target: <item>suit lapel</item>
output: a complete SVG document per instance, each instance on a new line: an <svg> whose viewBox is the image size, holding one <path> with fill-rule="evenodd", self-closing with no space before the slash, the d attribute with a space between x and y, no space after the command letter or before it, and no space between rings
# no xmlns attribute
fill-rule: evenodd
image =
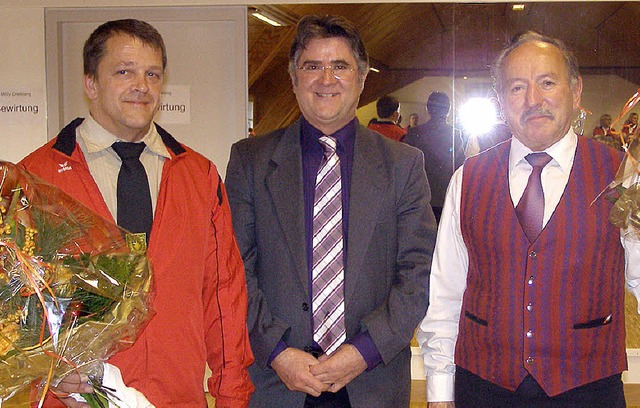
<svg viewBox="0 0 640 408"><path fill-rule="evenodd" d="M356 134L351 182L351 187L349 207L348 251L345 272L345 302L350 299L355 290L358 277L361 272L361 266L378 219L378 214L381 208L383 195L388 186L389 178L384 166L384 158L377 144L367 139L371 137L367 132L365 128L359 125Z"/></svg>
<svg viewBox="0 0 640 408"><path fill-rule="evenodd" d="M309 296L309 283L306 259L304 217L304 205L302 173L302 165L300 139L300 121L285 129L282 137L271 158L272 170L266 177L266 185L274 205L279 223L281 227L294 264L305 291Z"/></svg>

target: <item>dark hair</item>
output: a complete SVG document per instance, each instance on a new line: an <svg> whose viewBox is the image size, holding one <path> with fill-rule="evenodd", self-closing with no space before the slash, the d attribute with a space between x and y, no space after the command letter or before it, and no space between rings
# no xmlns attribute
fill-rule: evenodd
<svg viewBox="0 0 640 408"><path fill-rule="evenodd" d="M450 108L450 99L446 94L442 92L437 91L431 93L427 101L427 111L431 117L444 117L448 115Z"/></svg>
<svg viewBox="0 0 640 408"><path fill-rule="evenodd" d="M400 105L398 99L392 96L389 95L381 97L376 104L377 115L381 118L386 118L391 117L393 113L397 111Z"/></svg>
<svg viewBox="0 0 640 408"><path fill-rule="evenodd" d="M311 39L344 38L349 45L357 62L360 79L369 71L369 58L363 42L357 29L353 23L341 16L326 16L308 15L299 20L296 36L291 46L289 54L289 71L294 81L296 80L297 64L300 55Z"/></svg>
<svg viewBox="0 0 640 408"><path fill-rule="evenodd" d="M516 48L521 45L530 42L543 42L554 46L561 52L564 58L570 83L572 87L576 85L580 74L577 60L575 56L566 46L561 40L547 36L534 31L526 31L515 36L511 40L503 49L499 54L494 63L492 73L494 84L494 88L499 95L502 90L501 78L504 59Z"/></svg>
<svg viewBox="0 0 640 408"><path fill-rule="evenodd" d="M87 40L84 45L83 52L84 74L88 76L96 76L97 72L98 66L106 51L106 41L117 34L125 34L140 39L144 44L156 49L161 50L162 56L162 66L164 71L167 64L167 58L165 45L161 35L155 28L146 22L134 19L123 19L106 22L95 29Z"/></svg>

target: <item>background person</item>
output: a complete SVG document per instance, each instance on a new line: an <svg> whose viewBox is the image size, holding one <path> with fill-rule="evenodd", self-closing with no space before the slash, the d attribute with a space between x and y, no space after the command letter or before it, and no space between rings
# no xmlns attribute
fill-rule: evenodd
<svg viewBox="0 0 640 408"><path fill-rule="evenodd" d="M453 173L464 161L464 154L460 132L447 123L447 119L450 109L450 99L444 92L434 92L429 95L426 109L431 118L425 124L409 129L404 142L421 150L425 157L425 171L430 184L432 195L431 205L437 220L440 220L447 187Z"/></svg>
<svg viewBox="0 0 640 408"><path fill-rule="evenodd" d="M405 129L406 130L408 131L408 129L414 127L418 126L419 122L419 115L416 113L411 113L409 117L409 122Z"/></svg>
<svg viewBox="0 0 640 408"><path fill-rule="evenodd" d="M609 114L603 114L600 118L600 124L593 129L592 137L596 140L602 143L610 146L618 150L622 150L622 146L619 138L615 129L611 127L612 119Z"/></svg>
<svg viewBox="0 0 640 408"><path fill-rule="evenodd" d="M638 128L638 114L632 111L623 125L621 131L623 138L627 144L630 144L633 139L637 138Z"/></svg>
<svg viewBox="0 0 640 408"><path fill-rule="evenodd" d="M368 128L378 132L385 136L400 142L404 137L407 131L399 125L401 119L400 114L400 104L396 97L388 95L382 97L377 101L376 106L377 114L380 119L377 119L369 123Z"/></svg>

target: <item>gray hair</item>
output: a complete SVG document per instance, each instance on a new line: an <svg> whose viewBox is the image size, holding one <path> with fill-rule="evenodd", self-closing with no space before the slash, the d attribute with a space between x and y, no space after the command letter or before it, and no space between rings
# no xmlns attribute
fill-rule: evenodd
<svg viewBox="0 0 640 408"><path fill-rule="evenodd" d="M568 77L572 88L577 84L580 75L577 58L566 46L561 40L538 33L534 31L526 31L515 36L511 40L501 51L493 64L492 73L494 88L497 94L500 95L502 91L502 85L501 81L503 72L503 67L504 59L517 47L526 43L533 42L541 42L550 44L557 48L562 54L566 64Z"/></svg>

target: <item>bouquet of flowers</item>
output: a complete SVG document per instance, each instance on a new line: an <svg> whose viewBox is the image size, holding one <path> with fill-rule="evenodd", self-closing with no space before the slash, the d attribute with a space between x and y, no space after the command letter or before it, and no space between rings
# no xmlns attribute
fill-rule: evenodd
<svg viewBox="0 0 640 408"><path fill-rule="evenodd" d="M41 403L50 384L55 384L71 372L91 373L100 363L119 351L130 346L151 316L152 286L150 266L144 249L130 248L125 239L126 232L93 212L60 190L10 163L0 161L0 398L4 400L36 384Z"/></svg>
<svg viewBox="0 0 640 408"><path fill-rule="evenodd" d="M620 132L615 132L619 138L625 152L625 156L618 171L614 180L609 187L615 194L607 196L615 203L611 210L609 219L614 225L620 228L628 234L634 234L636 239L640 239L640 141L636 136L629 141L625 140L623 136ZM640 88L627 102L619 115L612 124L612 127L624 117L640 100Z"/></svg>

